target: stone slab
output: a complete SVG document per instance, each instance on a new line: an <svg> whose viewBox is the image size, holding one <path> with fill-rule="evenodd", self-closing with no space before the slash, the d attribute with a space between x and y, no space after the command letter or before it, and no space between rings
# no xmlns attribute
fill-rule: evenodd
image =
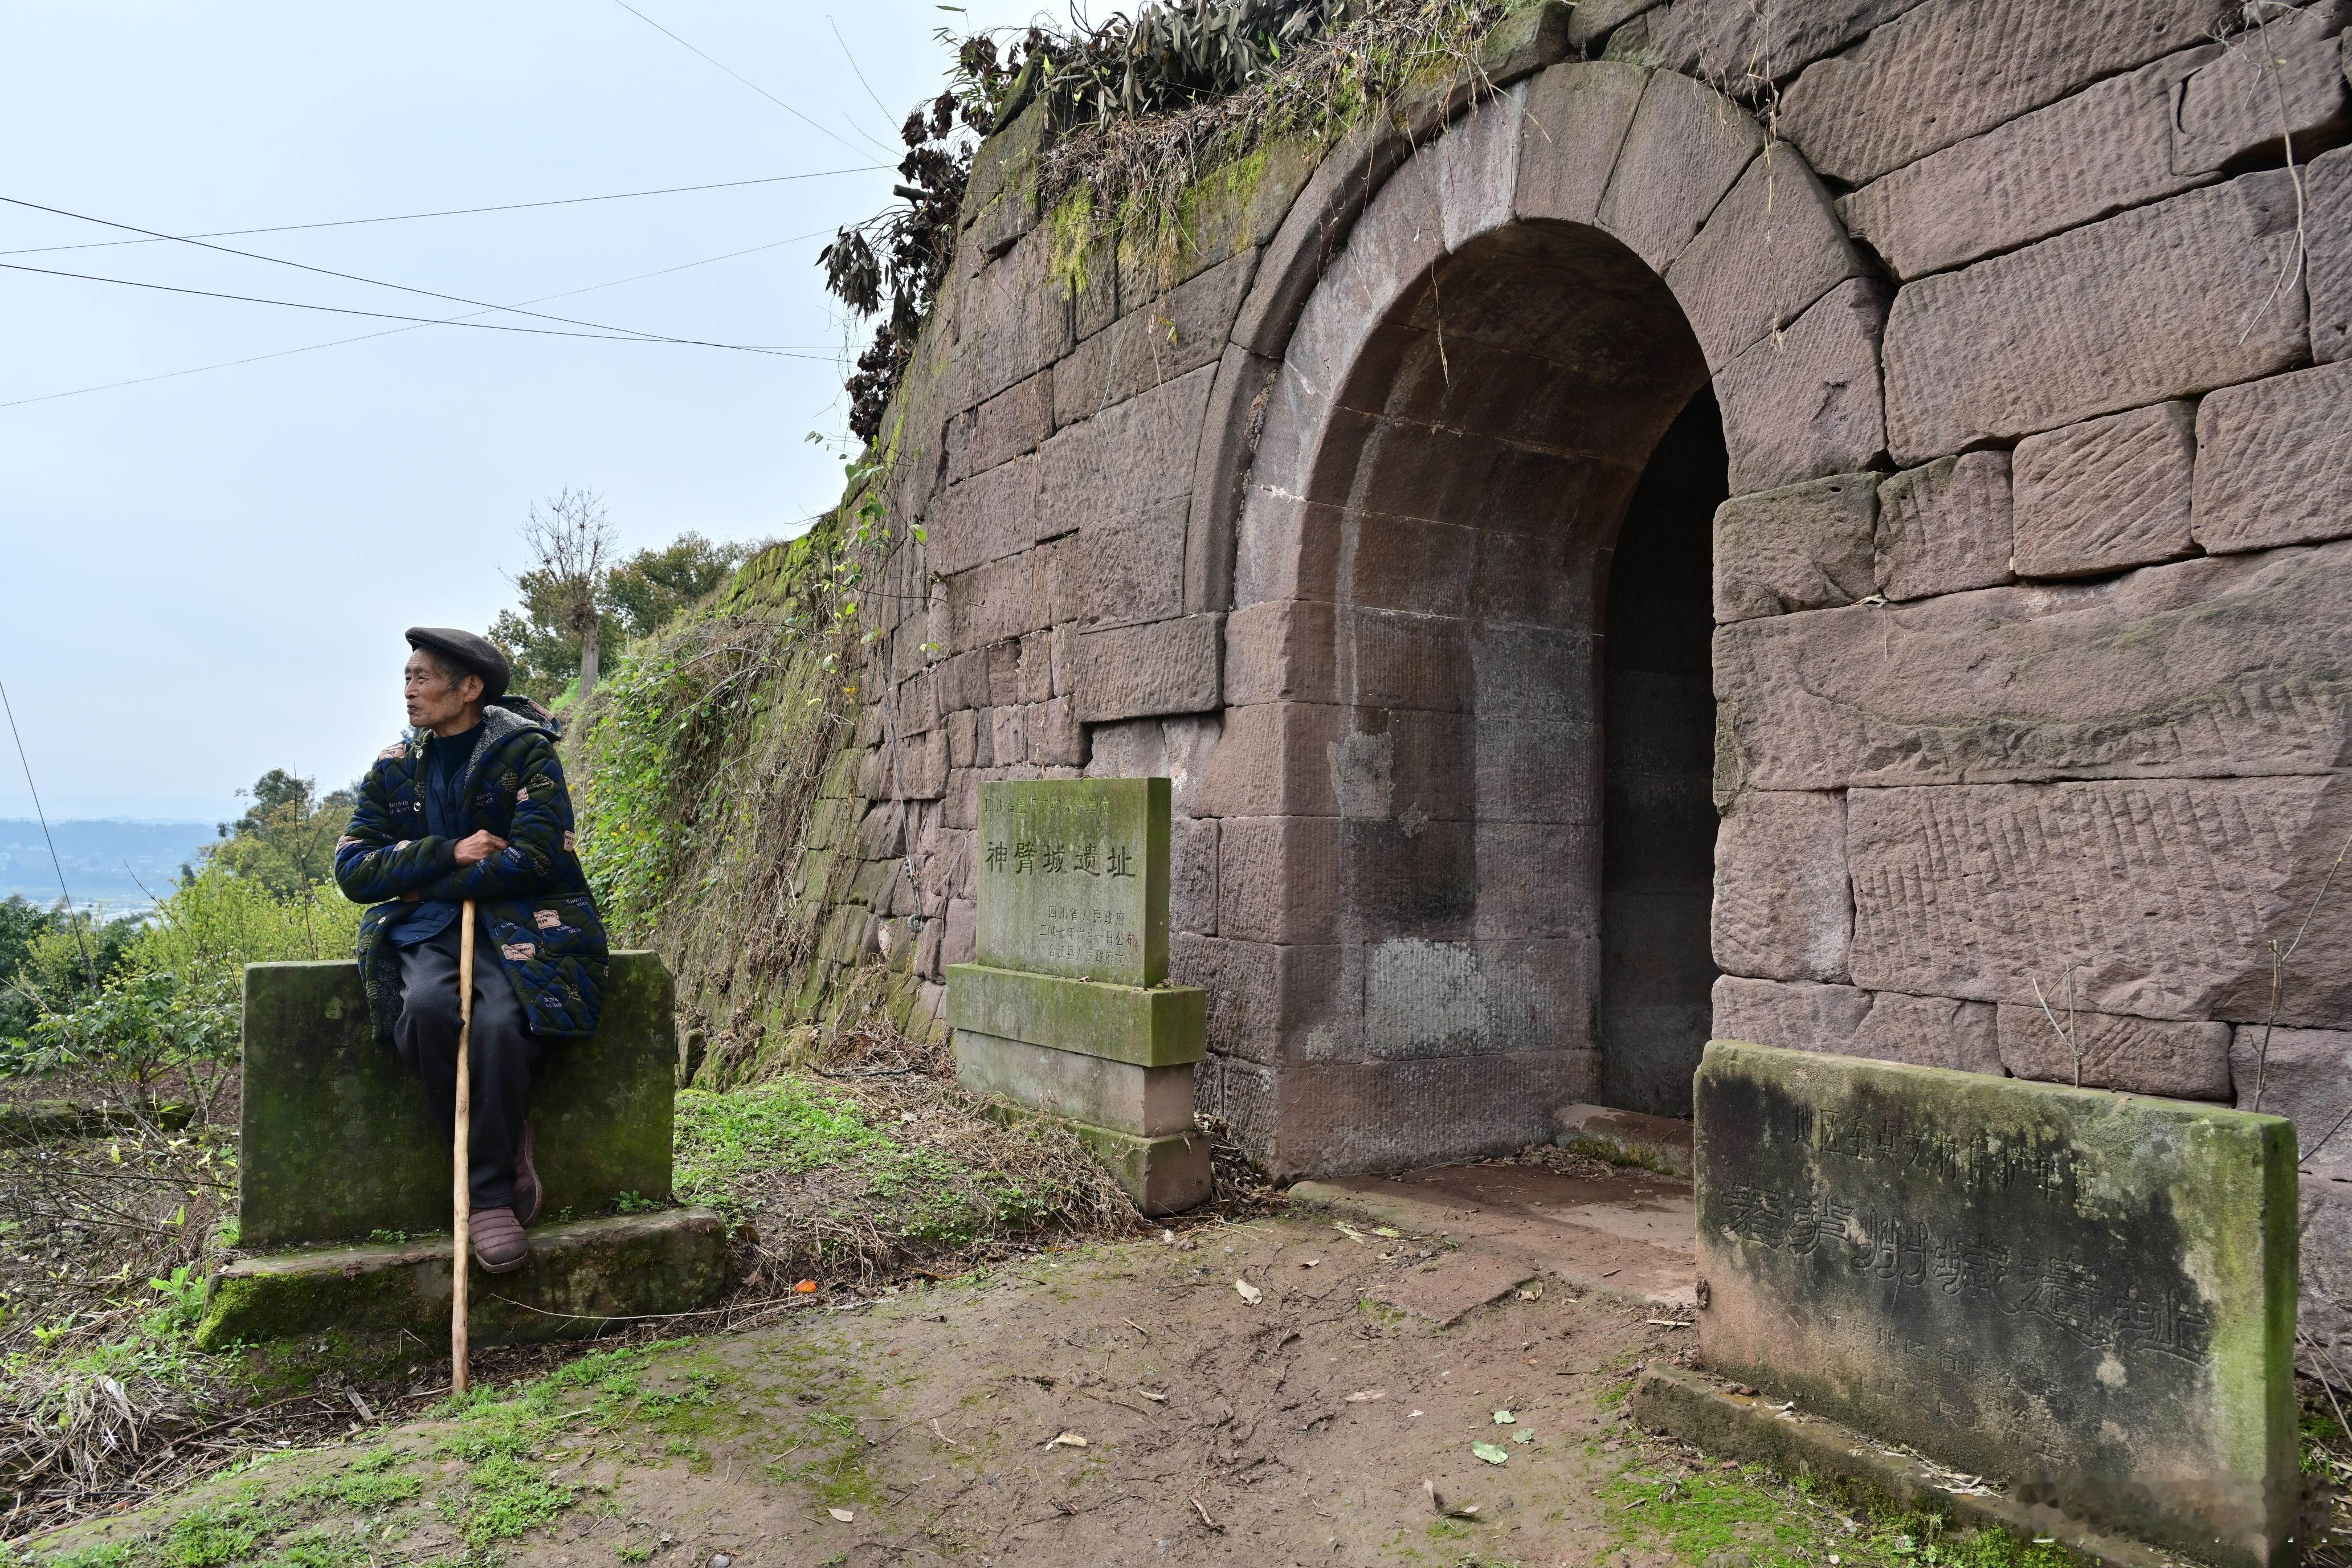
<svg viewBox="0 0 2352 1568"><path fill-rule="evenodd" d="M2344 674L2352 654L2352 545L2336 543L2147 568L2110 582L2069 586L1992 588L1898 607L1862 607L1748 621L1716 633L1719 802L1742 786L1782 790L2090 777L2326 773L2344 764L2351 736Z"/></svg>
<svg viewBox="0 0 2352 1568"><path fill-rule="evenodd" d="M2187 402L2170 402L2090 421L2028 438L2018 445L2011 458L2015 571L2022 577L2055 577L2099 574L2135 565L2174 559L2194 552L2190 524L2197 410Z"/></svg>
<svg viewBox="0 0 2352 1568"><path fill-rule="evenodd" d="M2202 400L2198 408L2192 531L2198 543L2210 552L2235 552L2352 535L2352 363L2335 363L2216 391Z"/></svg>
<svg viewBox="0 0 2352 1568"><path fill-rule="evenodd" d="M2303 1336L2301 1370L2342 1390L2352 1390L2352 1180L2305 1173L2299 1180L2302 1241L2302 1297L2299 1318Z"/></svg>
<svg viewBox="0 0 2352 1568"><path fill-rule="evenodd" d="M1558 1146L1618 1164L1644 1169L1688 1181L1693 1173L1693 1136L1689 1121L1590 1104L1571 1104L1558 1111L1560 1131L1554 1141Z"/></svg>
<svg viewBox="0 0 2352 1568"><path fill-rule="evenodd" d="M978 1093L1002 1096L1017 1103L1065 1118L1140 1137L1154 1138L1191 1131L1194 1101L1192 1064L1151 1067L1048 1047L959 1027L954 1032L953 1048L959 1082Z"/></svg>
<svg viewBox="0 0 2352 1568"><path fill-rule="evenodd" d="M1171 784L1168 779L999 780L980 784L978 963L996 968L1099 981L1110 985L1153 986L1166 979L1171 841Z"/></svg>
<svg viewBox="0 0 2352 1568"><path fill-rule="evenodd" d="M1150 988L1092 982L974 963L948 966L948 1020L950 1026L1143 1068L1187 1065L1205 1055L1207 993L1189 986L1158 985Z"/></svg>
<svg viewBox="0 0 2352 1568"><path fill-rule="evenodd" d="M1978 451L1939 460L1881 480L1874 552L1877 592L1895 601L1923 598L2014 581L2010 561L2014 550L2010 454L1998 451Z"/></svg>
<svg viewBox="0 0 2352 1568"><path fill-rule="evenodd" d="M1864 990L1850 985L1775 982L1724 974L1712 984L1713 1036L1787 1048L2003 1076L1995 1006L1985 1003Z"/></svg>
<svg viewBox="0 0 2352 1568"><path fill-rule="evenodd" d="M2210 177L2175 172L2171 157L2171 106L2179 81L2221 53L2210 46L2182 51L2090 88L1906 165L1839 199L1838 210L1856 236L1869 243L1900 279L1906 280L1951 268L2177 193Z"/></svg>
<svg viewBox="0 0 2352 1568"><path fill-rule="evenodd" d="M2051 996L2051 1013L2045 1016L2040 1005L2002 1005L1997 1008L2001 1060L2011 1076L2055 1083L2074 1083L2079 1050L2082 1086L2137 1093L2227 1102L2231 1095L2230 1025L2212 1022L2147 1019L2077 1010L2070 1021L2063 994ZM2053 1023L2068 1027L2074 1042L2072 1048Z"/></svg>
<svg viewBox="0 0 2352 1568"><path fill-rule="evenodd" d="M2094 5L2050 5L2042 0L1944 0L1916 6L1842 55L1815 64L1800 76L1782 100L1779 129L1824 176L1853 186L2062 98L2090 82L2205 40L2217 17L2210 0L2115 0Z"/></svg>
<svg viewBox="0 0 2352 1568"><path fill-rule="evenodd" d="M520 1270L500 1277L469 1271L469 1337L477 1347L597 1336L628 1319L694 1311L719 1301L729 1285L725 1225L709 1210L688 1209L614 1216L540 1227L531 1231L532 1256ZM236 1258L214 1275L195 1340L201 1349L311 1338L325 1333L362 1340L391 1339L404 1333L432 1344L446 1340L451 1309L450 1239L446 1233L400 1243L328 1247Z"/></svg>
<svg viewBox="0 0 2352 1568"><path fill-rule="evenodd" d="M2238 1109L2284 1116L2296 1124L2300 1168L2315 1175L2340 1182L2352 1181L2352 1122L2345 1119L2352 1108L2352 1031L2272 1027L2265 1056L2263 1025L2237 1025L2230 1043L2229 1071ZM2260 1105L2254 1103L2258 1080L2262 1089Z"/></svg>
<svg viewBox="0 0 2352 1568"><path fill-rule="evenodd" d="M1160 1137L1146 1138L1063 1118L1056 1118L1102 1163L1143 1215L1154 1216L1181 1213L1208 1200L1214 1187L1209 1135L1197 1131Z"/></svg>
<svg viewBox="0 0 2352 1568"><path fill-rule="evenodd" d="M1697 1201L1701 1280L1700 1352L1708 1368L1953 1466L2011 1484L2019 1501L2053 1504L2095 1526L2227 1564L2288 1563L2299 1487L2297 1412L2293 1379L2298 1219L2291 1124L2242 1112L1717 1041L1710 1044L1697 1079Z"/></svg>
<svg viewBox="0 0 2352 1568"><path fill-rule="evenodd" d="M1382 1275L1366 1292L1370 1298L1440 1325L1449 1327L1477 1309L1499 1300L1536 1277L1537 1271L1526 1259L1478 1247L1465 1247L1444 1254L1408 1271Z"/></svg>
<svg viewBox="0 0 2352 1568"><path fill-rule="evenodd" d="M2262 172L2119 215L1955 272L1922 279L1898 292L1885 325L1885 364L1888 441L1895 462L1905 465L2272 374L2301 363L2308 350L2306 313L2297 287L2296 200L2293 179L2280 170Z"/></svg>
<svg viewBox="0 0 2352 1568"><path fill-rule="evenodd" d="M240 1235L247 1247L269 1247L363 1237L378 1230L424 1232L450 1226L450 1158L427 1114L423 1089L390 1046L374 1039L357 965L348 961L247 965L245 981L240 1189ZM671 1194L672 1100L677 1060L671 977L651 952L616 952L612 960L599 1033L591 1039L548 1041L535 1072L530 1105L547 1210L595 1214L626 1193L660 1202Z"/></svg>
<svg viewBox="0 0 2352 1568"><path fill-rule="evenodd" d="M1862 986L2032 1006L2035 984L2063 996L2071 966L2078 1011L2188 1022L2263 1017L2272 990L2266 942L2293 941L2352 824L2352 802L2326 777L2128 781L1849 791L1845 846L1855 900L1851 976ZM2280 1019L2301 1027L2330 1026L2352 1010L2351 934L2325 920L2314 922L2281 993Z"/></svg>
<svg viewBox="0 0 2352 1568"><path fill-rule="evenodd" d="M1797 611L1850 605L1872 593L1874 573L1873 553L1878 475L1843 474L1726 501L1716 512L1713 531L1714 618L1720 624Z"/></svg>
<svg viewBox="0 0 2352 1568"><path fill-rule="evenodd" d="M2105 1568L2176 1568L2176 1555L2086 1527L2053 1505L2030 1505L2001 1494L1954 1491L1949 1470L1889 1449L1844 1424L1738 1389L1747 1387L1704 1373L1653 1364L1643 1371L1628 1405L1633 1420L1645 1431L1668 1433L1712 1458L1760 1464L1784 1476L1811 1478L1831 1493L1867 1506L1891 1501L1898 1507L1949 1519L1964 1528L2003 1531L2023 1542L2060 1544L2069 1552Z"/></svg>

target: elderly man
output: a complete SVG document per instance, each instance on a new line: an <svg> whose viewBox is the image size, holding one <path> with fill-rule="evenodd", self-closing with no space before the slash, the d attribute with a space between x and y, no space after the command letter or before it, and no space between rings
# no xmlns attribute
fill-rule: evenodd
<svg viewBox="0 0 2352 1568"><path fill-rule="evenodd" d="M373 905L362 919L358 953L376 1029L420 1077L446 1142L453 1141L462 902L477 900L478 926L470 1047L472 1247L487 1271L510 1272L529 1258L528 1226L541 1206L526 1110L531 1072L543 1042L593 1034L608 967L605 934L574 848L573 820L549 714L526 699L506 698L509 664L494 644L461 629L410 627L404 693L411 736L379 754L360 785L354 816L335 853L337 882L348 899Z"/></svg>

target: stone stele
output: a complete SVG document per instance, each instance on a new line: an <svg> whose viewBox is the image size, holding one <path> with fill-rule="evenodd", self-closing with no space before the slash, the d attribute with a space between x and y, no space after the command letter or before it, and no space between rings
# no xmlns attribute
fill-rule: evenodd
<svg viewBox="0 0 2352 1568"><path fill-rule="evenodd" d="M390 1045L374 1039L357 964L345 961L251 964L245 971L239 1240L247 1249L366 1238L375 1232L446 1232L451 1225L451 1160L429 1119L423 1089ZM613 953L600 1029L593 1038L548 1041L534 1073L530 1110L549 1221L567 1208L585 1217L611 1205L625 1193L645 1201L666 1202L671 1195L672 1103L676 1059L670 975L651 952Z"/></svg>
<svg viewBox="0 0 2352 1568"><path fill-rule="evenodd" d="M980 785L977 963L949 965L947 1006L960 1079L966 1086L1064 1121L1107 1165L1146 1214L1187 1209L1209 1195L1209 1145L1192 1126L1194 1066L1206 1052L1206 994L1166 984L1171 870L1171 780L1146 778L993 782Z"/></svg>
<svg viewBox="0 0 2352 1568"><path fill-rule="evenodd" d="M2219 1564L2290 1563L2298 1475L2293 1356L2298 1270L2294 1132L2287 1121L2218 1108L1716 1040L1707 1045L1696 1086L1701 1354L1711 1370L2013 1488L2018 1500Z"/></svg>

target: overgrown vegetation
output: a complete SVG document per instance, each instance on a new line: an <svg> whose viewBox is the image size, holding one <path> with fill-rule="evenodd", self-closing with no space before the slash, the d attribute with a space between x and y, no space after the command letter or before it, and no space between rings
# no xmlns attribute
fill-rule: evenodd
<svg viewBox="0 0 2352 1568"><path fill-rule="evenodd" d="M888 312L849 381L851 432L868 444L879 439L888 402L911 356L917 332L949 271L976 143L1034 102L1055 131L1038 180L1045 206L1084 217L1086 236L1164 253L1181 247L1186 195L1205 176L1284 138L1318 151L1377 113L1408 81L1475 69L1478 42L1496 21L1535 0L1171 0L1089 24L1075 14L1066 28L1043 23L960 38L945 28L937 37L952 50L949 90L911 114L901 131L909 152L899 166L898 204L839 234L820 258L829 289L861 318Z"/></svg>

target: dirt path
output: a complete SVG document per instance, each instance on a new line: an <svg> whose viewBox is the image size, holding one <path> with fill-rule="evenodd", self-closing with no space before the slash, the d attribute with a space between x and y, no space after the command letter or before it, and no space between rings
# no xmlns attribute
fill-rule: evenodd
<svg viewBox="0 0 2352 1568"><path fill-rule="evenodd" d="M1671 1308L1583 1289L1440 1238L1303 1209L1273 1218L1041 1257L979 1281L941 1284L847 1310L805 1310L767 1329L591 1357L535 1384L479 1398L470 1410L215 1480L156 1508L31 1542L43 1558L79 1550L85 1568L180 1568L247 1561L342 1568L474 1556L572 1568L652 1560L683 1568L785 1565L1203 1563L1667 1564L1752 1546L1756 1562L1864 1562L1835 1511L1639 1437L1620 1413L1636 1363L1682 1349ZM1429 1317L1384 1303L1421 1301Z"/></svg>

